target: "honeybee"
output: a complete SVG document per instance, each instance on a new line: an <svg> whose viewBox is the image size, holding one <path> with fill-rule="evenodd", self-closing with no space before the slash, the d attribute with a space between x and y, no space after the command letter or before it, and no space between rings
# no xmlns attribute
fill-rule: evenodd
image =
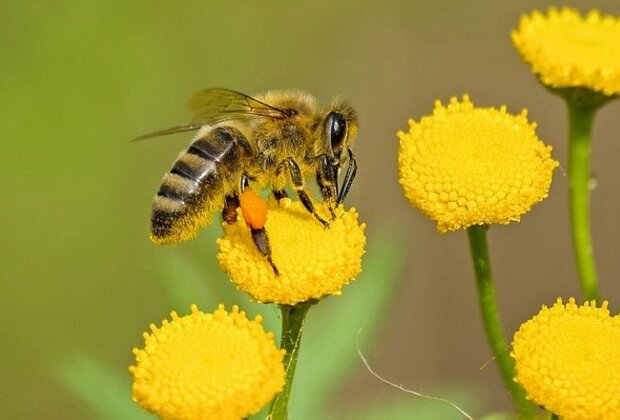
<svg viewBox="0 0 620 420"><path fill-rule="evenodd" d="M270 91L255 98L230 89L212 88L195 94L189 101L192 118L190 123L140 136L136 140L182 132L198 130L188 149L182 152L163 179L152 205L150 239L157 244L173 244L194 237L199 229L211 222L214 212L222 212L225 223L235 223L240 202L239 197L247 190L269 188L277 200L286 196L285 187L291 185L306 209L327 228L330 223L318 215L305 187L305 181L309 176L315 179L323 199L327 202L333 219L335 206L343 202L349 191L357 171L357 164L350 147L356 135L358 125L356 111L342 98L335 98L327 108L321 109L313 96L298 90ZM271 261L268 238L263 226L251 226L252 236L259 251L265 255L277 274L277 269ZM341 187L337 184L339 171L346 163L347 167Z"/></svg>

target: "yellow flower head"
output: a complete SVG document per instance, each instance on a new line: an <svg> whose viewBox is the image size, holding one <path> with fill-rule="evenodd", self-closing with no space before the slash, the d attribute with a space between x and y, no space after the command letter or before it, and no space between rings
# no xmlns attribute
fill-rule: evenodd
<svg viewBox="0 0 620 420"><path fill-rule="evenodd" d="M528 123L526 110L515 116L507 113L505 108L476 108L466 94L460 103L454 96L447 107L437 101L432 116L423 117L419 122L409 121L409 133L399 132L400 146L398 159L400 182L409 201L437 223L437 227L440 232L452 231L471 226L495 223L505 224L516 221L536 203L547 197L553 170L559 163L550 157L551 147L543 144L535 134L536 123Z"/></svg>
<svg viewBox="0 0 620 420"><path fill-rule="evenodd" d="M246 223L240 217L236 224L223 224L225 236L218 240L219 252L218 258L221 266L229 275L238 288L250 294L253 299L259 302L272 302L282 304L294 304L331 295L340 295L342 287L352 281L361 271L361 260L365 246L364 224L359 224L357 212L353 209L345 211L342 206L335 209L337 217L326 230L299 202L284 198L278 203L274 200L269 200L266 226L272 253L272 259L280 274L276 275L264 256L257 250ZM322 203L316 206L319 212L326 213L326 208Z"/></svg>
<svg viewBox="0 0 620 420"><path fill-rule="evenodd" d="M556 88L579 87L585 88L608 95L620 95L620 20L612 16L602 16L598 10L592 10L584 18L576 10L568 8L559 9L551 8L546 15L538 11L522 17L518 29L512 32L512 41L524 60L531 65L534 73L538 75L543 84Z"/></svg>
<svg viewBox="0 0 620 420"><path fill-rule="evenodd" d="M620 315L611 317L605 301L599 309L592 300L579 307L571 297L565 306L560 298L551 308L543 306L540 312L530 320L523 324L514 336L512 357L516 360L516 379L523 387L533 401L564 419L620 419Z"/></svg>
<svg viewBox="0 0 620 420"><path fill-rule="evenodd" d="M133 377L133 399L144 408L165 419L241 419L257 412L281 390L284 383L283 350L279 350L274 343L273 334L264 331L259 315L252 321L235 305L229 314L221 304L213 314L200 312L196 306L192 305L190 315L179 317L175 311L171 313L171 321L164 320L160 328L151 323L151 333L144 333L145 344L143 349L134 349L137 365L129 367Z"/></svg>

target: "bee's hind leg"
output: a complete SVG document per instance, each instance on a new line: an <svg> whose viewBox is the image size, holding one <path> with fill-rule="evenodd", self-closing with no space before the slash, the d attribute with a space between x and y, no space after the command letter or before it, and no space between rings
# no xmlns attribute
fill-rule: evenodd
<svg viewBox="0 0 620 420"><path fill-rule="evenodd" d="M240 206L240 202L237 194L233 193L225 197L225 205L222 211L222 216L224 221L228 224L234 224L237 220L237 210Z"/></svg>
<svg viewBox="0 0 620 420"><path fill-rule="evenodd" d="M237 198L237 207L241 207L247 225L250 227L252 239L256 247L262 255L264 255L267 261L272 268L276 276L279 276L279 271L275 265L271 257L271 250L267 233L263 223L256 224L256 220L261 218L255 218L253 212L262 211L268 211L264 208L257 206L257 200L263 201L256 193L249 189L249 179L246 174L242 175L240 184L241 198ZM228 196L226 202L228 206ZM236 216L236 206L234 210Z"/></svg>
<svg viewBox="0 0 620 420"><path fill-rule="evenodd" d="M257 229L251 227L251 235L254 243L259 252L264 255L267 261L273 269L275 275L278 276L279 275L279 271L272 260L271 255L271 250L267 233L264 227Z"/></svg>

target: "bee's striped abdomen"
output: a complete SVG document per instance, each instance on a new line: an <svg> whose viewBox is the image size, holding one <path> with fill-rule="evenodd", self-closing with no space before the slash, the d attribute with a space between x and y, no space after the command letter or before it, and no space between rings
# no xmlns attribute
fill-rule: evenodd
<svg viewBox="0 0 620 420"><path fill-rule="evenodd" d="M238 175L240 168L239 159L252 153L250 146L241 132L231 127L219 127L209 131L193 142L187 150L181 154L170 171L165 176L153 202L151 220L151 239L158 244L166 244L179 242L194 236L199 228L209 223L212 212L223 208L225 196L234 177Z"/></svg>

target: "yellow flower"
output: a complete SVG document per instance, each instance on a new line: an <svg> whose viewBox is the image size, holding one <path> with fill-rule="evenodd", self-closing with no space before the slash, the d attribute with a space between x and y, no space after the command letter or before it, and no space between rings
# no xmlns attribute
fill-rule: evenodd
<svg viewBox="0 0 620 420"><path fill-rule="evenodd" d="M543 84L556 88L581 87L608 95L620 95L620 20L610 15L602 16L598 10L592 10L584 18L575 9L565 8L559 10L551 8L546 16L537 10L521 18L518 30L512 31L512 41L524 60L531 65L534 73L538 75Z"/></svg>
<svg viewBox="0 0 620 420"><path fill-rule="evenodd" d="M553 170L559 163L550 157L551 147L543 144L535 134L536 123L528 123L526 110L515 116L507 113L504 105L498 110L494 108L476 108L466 94L460 103L454 96L447 107L436 101L433 115L424 117L419 122L409 121L409 133L399 132L400 146L398 159L400 182L409 201L437 223L437 229L441 232L453 231L471 226L495 223L506 224L512 221L518 221L536 203L547 197Z"/></svg>
<svg viewBox="0 0 620 420"><path fill-rule="evenodd" d="M279 272L277 277L264 256L260 254L252 240L250 232L242 218L232 225L223 224L225 236L218 240L219 252L218 258L221 266L229 275L238 288L250 294L253 299L259 302L270 302L290 305L330 295L340 295L342 287L352 281L361 271L361 259L365 248L364 224L358 224L358 213L353 209L346 211L341 207L336 209L337 217L326 230L299 202L288 199L281 199L278 205L273 199L268 202L268 214L265 228L268 234L272 253L272 259ZM326 213L325 205L317 204L317 211Z"/></svg>
<svg viewBox="0 0 620 420"><path fill-rule="evenodd" d="M241 419L257 412L281 390L284 383L283 350L279 350L274 343L273 334L265 332L261 323L262 319L258 316L253 320L248 320L245 314L235 305L229 314L221 304L213 314L200 312L196 306L192 305L190 315L179 317L175 311L171 313L171 321L164 320L159 328L150 324L151 333L144 333L144 349L134 349L137 365L129 367L133 377L133 399L144 408L165 419Z"/></svg>
<svg viewBox="0 0 620 420"><path fill-rule="evenodd" d="M540 312L530 320L523 324L514 336L512 355L516 362L516 379L523 387L533 401L564 419L620 419L620 315L611 317L605 301L599 309L592 300L579 307L571 297L565 306L560 298L551 308L543 306Z"/></svg>

